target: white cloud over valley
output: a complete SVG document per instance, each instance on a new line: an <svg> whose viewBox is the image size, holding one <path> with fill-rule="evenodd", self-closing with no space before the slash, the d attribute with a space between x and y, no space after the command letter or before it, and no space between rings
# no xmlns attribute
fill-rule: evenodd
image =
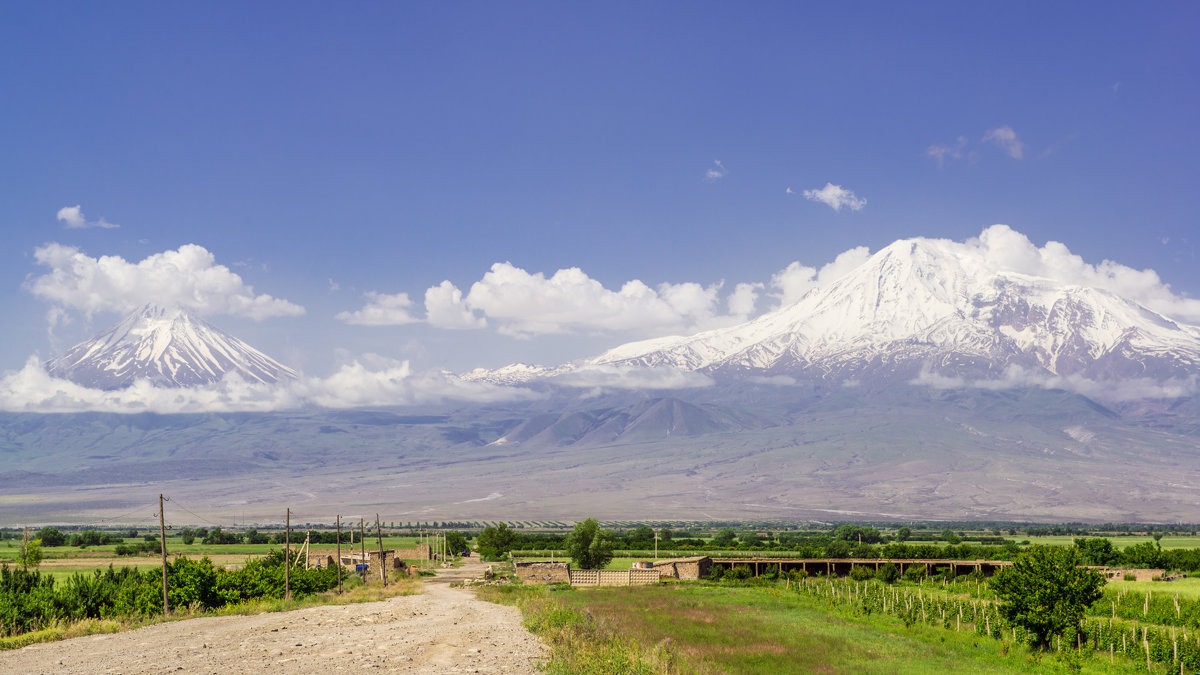
<svg viewBox="0 0 1200 675"><path fill-rule="evenodd" d="M926 368L909 384L940 389L973 389L1004 390L1034 387L1072 392L1105 403L1117 403L1134 400L1155 399L1171 399L1192 396L1200 392L1200 384L1195 377L1182 379L1156 380L1149 378L1129 378L1117 380L1094 380L1078 374L1062 375L1014 366L1008 367L1000 377L972 379L938 373Z"/></svg>
<svg viewBox="0 0 1200 675"><path fill-rule="evenodd" d="M230 375L214 385L186 388L156 387L144 380L120 390L91 389L50 375L35 355L19 370L5 373L0 379L0 410L12 412L61 413L67 412L160 413L261 412L302 409L311 407L338 408L432 404L450 400L493 402L531 398L537 396L529 390L461 380L449 374L438 371L414 371L409 363L368 354L348 362L328 377L306 377L272 384L249 382L236 375Z"/></svg>

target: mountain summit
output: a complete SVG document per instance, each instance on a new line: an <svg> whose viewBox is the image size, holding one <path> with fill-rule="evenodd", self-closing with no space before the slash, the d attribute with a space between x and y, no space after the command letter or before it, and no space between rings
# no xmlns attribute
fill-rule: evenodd
<svg viewBox="0 0 1200 675"><path fill-rule="evenodd" d="M247 344L180 309L170 310L152 305L147 305L130 314L108 331L78 345L46 364L47 370L52 374L91 388L117 389L129 386L136 380L145 379L157 386L185 387L216 383L228 373L236 373L247 381L269 383L296 377L295 372Z"/></svg>
<svg viewBox="0 0 1200 675"><path fill-rule="evenodd" d="M1146 307L1102 289L1013 271L950 241L911 238L892 243L843 276L806 294L800 300L742 324L685 337L665 337L625 344L590 359L556 369L525 368L529 379L555 375L580 366L666 367L724 375L788 374L811 378L911 377L925 368L942 375L989 375L1017 366L1037 372L1102 380L1132 377L1166 378L1196 374L1200 367L1200 328L1174 321ZM486 374L477 370L466 377L488 380L502 373L512 380L512 367Z"/></svg>

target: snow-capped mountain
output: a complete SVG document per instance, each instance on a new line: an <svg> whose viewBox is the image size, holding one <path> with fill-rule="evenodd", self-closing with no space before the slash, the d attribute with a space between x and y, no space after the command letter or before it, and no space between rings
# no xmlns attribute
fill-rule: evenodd
<svg viewBox="0 0 1200 675"><path fill-rule="evenodd" d="M295 372L242 341L179 309L171 310L147 304L127 316L113 328L76 346L46 364L47 370L52 374L91 388L116 389L128 386L136 380L145 379L157 386L184 387L215 383L228 373L236 373L247 381L269 383L296 377Z"/></svg>
<svg viewBox="0 0 1200 675"><path fill-rule="evenodd" d="M799 374L812 377L908 376L925 367L942 374L993 374L1014 365L1062 376L1077 375L1098 380L1131 377L1165 378L1200 374L1200 328L1174 321L1137 303L1104 290L1005 270L964 252L959 244L940 240L912 239L894 242L836 281L812 290L798 301L742 324L685 337L667 337L628 343L572 366L676 367L713 374ZM562 372L563 368L507 367L494 372L509 383L523 375L527 381ZM491 374L474 372L471 379L492 379Z"/></svg>

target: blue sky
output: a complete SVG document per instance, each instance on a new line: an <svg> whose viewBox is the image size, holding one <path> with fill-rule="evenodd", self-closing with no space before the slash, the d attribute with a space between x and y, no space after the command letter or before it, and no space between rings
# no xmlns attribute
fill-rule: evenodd
<svg viewBox="0 0 1200 675"><path fill-rule="evenodd" d="M113 322L148 284L133 272L126 298L83 299L102 255L137 263L193 243L212 255L191 272L213 280L209 320L305 372L324 375L359 354L411 360L415 368L495 366L518 360L555 364L637 338L733 320L728 298L741 283L756 300L746 316L772 306L772 277L795 261L818 269L844 251L914 236L968 239L994 223L1006 223L1039 246L1056 239L1090 264L1109 259L1137 269L1153 268L1176 294L1199 298L1200 120L1200 6L1195 3L833 3L352 3L59 3L10 3L0 11L0 258L0 370L18 370L33 353L44 359ZM512 297L564 268L580 268L562 292L608 291L538 321L539 295ZM465 297L493 269L494 292L466 308L447 285L440 327L425 322L427 290L447 281ZM287 302L256 317L235 301L265 294ZM35 281L57 270L72 286L35 292ZM642 281L656 306L637 287L613 300L632 279ZM608 314L588 315L589 307L611 300ZM369 305L385 325L363 325Z"/></svg>

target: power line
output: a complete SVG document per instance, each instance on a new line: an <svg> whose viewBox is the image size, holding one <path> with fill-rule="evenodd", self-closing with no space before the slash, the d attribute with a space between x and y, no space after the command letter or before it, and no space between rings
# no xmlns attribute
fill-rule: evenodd
<svg viewBox="0 0 1200 675"><path fill-rule="evenodd" d="M135 508L132 510L118 516L97 519L88 523L88 526L97 526L109 522L123 519L132 514L143 509L144 505ZM139 519L135 519L133 523L140 523L157 518L157 511L149 516Z"/></svg>
<svg viewBox="0 0 1200 675"><path fill-rule="evenodd" d="M221 527L221 524L212 521L192 511L181 504L175 499L168 498L175 506L206 523L219 527Z"/></svg>

